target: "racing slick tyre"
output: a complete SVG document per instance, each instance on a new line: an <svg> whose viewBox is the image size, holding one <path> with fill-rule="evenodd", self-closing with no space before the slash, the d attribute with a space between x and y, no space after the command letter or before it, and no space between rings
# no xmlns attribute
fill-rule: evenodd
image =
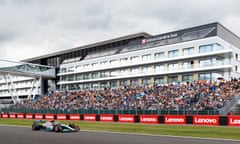
<svg viewBox="0 0 240 144"><path fill-rule="evenodd" d="M58 125L55 125L53 130L56 132L62 132L62 128L60 124L56 124Z"/></svg>
<svg viewBox="0 0 240 144"><path fill-rule="evenodd" d="M76 125L72 123L70 125L69 123L69 127L76 129Z"/></svg>
<svg viewBox="0 0 240 144"><path fill-rule="evenodd" d="M72 123L68 125L70 126L68 127L70 127L77 130L78 132L80 130L79 126Z"/></svg>
<svg viewBox="0 0 240 144"><path fill-rule="evenodd" d="M32 125L32 129L33 131L40 130L40 126L38 124L34 123Z"/></svg>

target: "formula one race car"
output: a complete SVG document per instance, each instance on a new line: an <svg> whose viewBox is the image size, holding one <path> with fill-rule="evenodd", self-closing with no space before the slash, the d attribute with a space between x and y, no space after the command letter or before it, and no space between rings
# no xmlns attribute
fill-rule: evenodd
<svg viewBox="0 0 240 144"><path fill-rule="evenodd" d="M39 120L35 120L32 125L32 130L34 131L43 130L47 131L62 132L76 132L80 130L79 126L76 125L72 123L67 125L68 124L62 124L64 123L57 122L53 120L51 121Z"/></svg>

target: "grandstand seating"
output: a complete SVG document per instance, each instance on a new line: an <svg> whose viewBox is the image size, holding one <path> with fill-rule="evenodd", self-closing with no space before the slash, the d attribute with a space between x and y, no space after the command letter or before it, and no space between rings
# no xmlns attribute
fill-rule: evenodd
<svg viewBox="0 0 240 144"><path fill-rule="evenodd" d="M194 113L194 111L205 111L210 110L217 111L225 106L231 99L239 94L240 90L240 80L233 79L229 81L221 80L223 81L198 81L183 83L169 84L165 85L147 86L139 86L135 87L131 86L127 87L120 87L113 89L87 90L83 90L68 92L54 92L49 96L43 96L39 99L35 101L26 100L13 106L12 108L41 109L48 110L68 111L89 110L107 111L118 110L118 112L127 111L135 113L163 113L165 110L165 113L169 113L169 111L176 111L170 113Z"/></svg>

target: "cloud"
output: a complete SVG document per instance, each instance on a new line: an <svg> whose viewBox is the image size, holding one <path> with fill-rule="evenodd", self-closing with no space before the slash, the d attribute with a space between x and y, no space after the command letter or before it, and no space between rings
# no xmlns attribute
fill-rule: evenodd
<svg viewBox="0 0 240 144"><path fill-rule="evenodd" d="M93 0L89 1L83 0L20 0L2 0L0 3L0 15L1 19L0 28L0 58L16 60L24 59L74 47L88 44L134 33L144 31L153 34L159 34L165 32L206 23L218 21L238 35L240 35L239 24L240 26L240 8L239 10L240 1L236 0L204 0L200 1L184 0L179 1L173 0L164 1L160 0L141 1L137 0L119 1L115 0Z"/></svg>

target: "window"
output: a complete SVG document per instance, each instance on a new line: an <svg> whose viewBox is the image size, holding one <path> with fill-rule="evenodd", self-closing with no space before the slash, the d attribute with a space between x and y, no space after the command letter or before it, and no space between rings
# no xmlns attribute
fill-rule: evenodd
<svg viewBox="0 0 240 144"><path fill-rule="evenodd" d="M130 85L133 86L138 86L138 80L136 79L132 79L134 80L130 80Z"/></svg>
<svg viewBox="0 0 240 144"><path fill-rule="evenodd" d="M171 58L178 57L179 55L179 50L172 50L174 51L169 51L168 53L168 57Z"/></svg>
<svg viewBox="0 0 240 144"><path fill-rule="evenodd" d="M82 74L77 74L76 79L78 80L82 80Z"/></svg>
<svg viewBox="0 0 240 144"><path fill-rule="evenodd" d="M160 78L155 78L154 82L156 85L160 84L164 84L164 78L162 77L158 77Z"/></svg>
<svg viewBox="0 0 240 144"><path fill-rule="evenodd" d="M182 68L185 69L189 69L193 68L194 64L194 61L187 61L183 62Z"/></svg>
<svg viewBox="0 0 240 144"><path fill-rule="evenodd" d="M238 66L235 66L235 71L238 72Z"/></svg>
<svg viewBox="0 0 240 144"><path fill-rule="evenodd" d="M151 59L151 54L145 54L147 55L143 55L142 58L143 61L150 61Z"/></svg>
<svg viewBox="0 0 240 144"><path fill-rule="evenodd" d="M88 73L85 73L83 76L84 81L85 80L88 80L90 77Z"/></svg>
<svg viewBox="0 0 240 144"><path fill-rule="evenodd" d="M100 78L103 78L108 77L108 72L107 71L103 71L101 72L100 73Z"/></svg>
<svg viewBox="0 0 240 144"><path fill-rule="evenodd" d="M190 82L194 80L193 78L193 74L189 74L187 75L183 75L182 80L184 82L188 82L186 81Z"/></svg>
<svg viewBox="0 0 240 144"><path fill-rule="evenodd" d="M134 56L136 57L131 57L131 62L134 63L139 63L140 59L139 56Z"/></svg>
<svg viewBox="0 0 240 144"><path fill-rule="evenodd" d="M98 66L98 64L97 63L93 63L92 66L92 68L97 68Z"/></svg>
<svg viewBox="0 0 240 144"><path fill-rule="evenodd" d="M76 66L76 71L78 72L82 70L84 68L80 65L78 66Z"/></svg>
<svg viewBox="0 0 240 144"><path fill-rule="evenodd" d="M113 71L111 71L110 74L111 77L115 77L118 76L118 72L115 70Z"/></svg>
<svg viewBox="0 0 240 144"><path fill-rule="evenodd" d="M155 68L155 72L159 73L160 71L160 73L163 72L164 72L164 65L156 65Z"/></svg>
<svg viewBox="0 0 240 144"><path fill-rule="evenodd" d="M139 68L137 67L131 69L132 74L138 74L139 72Z"/></svg>
<svg viewBox="0 0 240 144"><path fill-rule="evenodd" d="M212 50L212 46L210 45L206 45L204 46L200 46L199 48L199 52L202 53L211 52Z"/></svg>
<svg viewBox="0 0 240 144"><path fill-rule="evenodd" d="M235 56L236 60L240 60L238 58L238 54L236 52Z"/></svg>
<svg viewBox="0 0 240 144"><path fill-rule="evenodd" d="M168 79L168 83L174 83L178 82L178 76L169 76Z"/></svg>
<svg viewBox="0 0 240 144"><path fill-rule="evenodd" d="M92 88L96 89L99 88L99 84L97 83L93 83L92 86Z"/></svg>
<svg viewBox="0 0 240 144"><path fill-rule="evenodd" d="M68 72L74 72L74 67L69 67L68 70Z"/></svg>
<svg viewBox="0 0 240 144"><path fill-rule="evenodd" d="M159 52L161 53L155 53L154 56L155 60L159 60L164 58L164 52Z"/></svg>
<svg viewBox="0 0 240 144"><path fill-rule="evenodd" d="M142 69L142 73L151 73L151 66L144 66Z"/></svg>
<svg viewBox="0 0 240 144"><path fill-rule="evenodd" d="M146 78L142 79L142 85L149 85L151 82L150 78Z"/></svg>
<svg viewBox="0 0 240 144"><path fill-rule="evenodd" d="M199 79L202 80L210 80L211 78L211 77L210 73L200 73L199 75Z"/></svg>
<svg viewBox="0 0 240 144"><path fill-rule="evenodd" d="M118 61L116 60L111 60L110 63L113 67L114 66L118 64Z"/></svg>
<svg viewBox="0 0 240 144"><path fill-rule="evenodd" d="M214 80L218 80L218 79L223 77L224 73L223 75L223 72L218 72L220 71L216 72L212 72L211 75L211 79Z"/></svg>
<svg viewBox="0 0 240 144"><path fill-rule="evenodd" d="M128 69L121 69L120 71L120 75L125 76L123 75L128 75Z"/></svg>
<svg viewBox="0 0 240 144"><path fill-rule="evenodd" d="M194 54L194 48L192 47L188 48L184 48L183 51L183 56L191 55Z"/></svg>
<svg viewBox="0 0 240 144"><path fill-rule="evenodd" d="M120 64L127 64L127 58L121 58L120 60Z"/></svg>
<svg viewBox="0 0 240 144"><path fill-rule="evenodd" d="M107 88L107 82L101 82L100 85L101 88Z"/></svg>
<svg viewBox="0 0 240 144"><path fill-rule="evenodd" d="M223 48L224 47L217 43L213 44L212 45L212 50L215 51L222 50Z"/></svg>
<svg viewBox="0 0 240 144"><path fill-rule="evenodd" d="M204 60L200 60L200 61L199 64L200 62L200 67L206 67L211 66L211 59L206 59Z"/></svg>
<svg viewBox="0 0 240 144"><path fill-rule="evenodd" d="M91 87L89 86L92 86L88 83L84 84L84 89L90 89Z"/></svg>
<svg viewBox="0 0 240 144"><path fill-rule="evenodd" d="M107 61L104 61L99 64L102 66L107 66Z"/></svg>
<svg viewBox="0 0 240 144"><path fill-rule="evenodd" d="M117 86L117 81L110 81L110 84L111 88L116 88Z"/></svg>
<svg viewBox="0 0 240 144"><path fill-rule="evenodd" d="M73 75L68 75L68 81L73 81L74 79Z"/></svg>
<svg viewBox="0 0 240 144"><path fill-rule="evenodd" d="M89 64L84 64L83 67L84 70L86 70L90 67Z"/></svg>
<svg viewBox="0 0 240 144"><path fill-rule="evenodd" d="M168 70L171 71L178 70L178 64L176 63L172 64L169 64L168 66Z"/></svg>
<svg viewBox="0 0 240 144"><path fill-rule="evenodd" d="M224 48L219 44L211 44L207 45L203 45L199 47L199 52L201 53L205 53L219 50L222 50Z"/></svg>
<svg viewBox="0 0 240 144"><path fill-rule="evenodd" d="M68 70L66 68L62 68L61 67L60 72L64 73Z"/></svg>
<svg viewBox="0 0 240 144"><path fill-rule="evenodd" d="M127 86L128 85L127 80L120 80L120 85L123 86Z"/></svg>
<svg viewBox="0 0 240 144"><path fill-rule="evenodd" d="M99 73L96 72L92 73L92 77L93 79L97 79L98 78L98 74Z"/></svg>

